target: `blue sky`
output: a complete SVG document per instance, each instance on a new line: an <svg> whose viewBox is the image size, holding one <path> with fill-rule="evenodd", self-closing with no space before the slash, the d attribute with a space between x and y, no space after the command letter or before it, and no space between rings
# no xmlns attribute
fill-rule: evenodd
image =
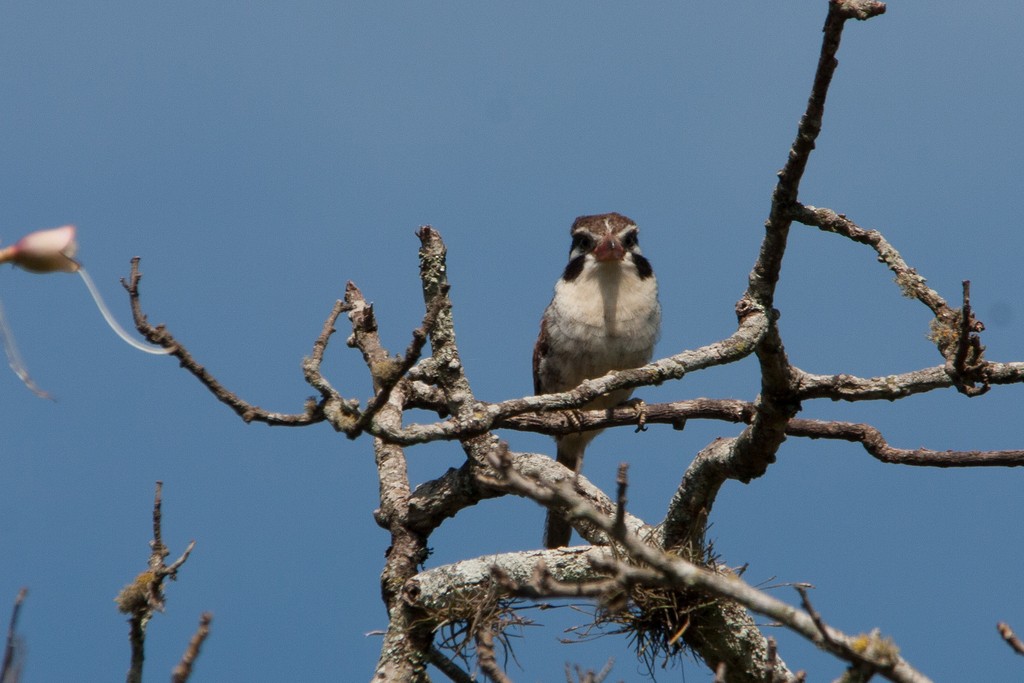
<svg viewBox="0 0 1024 683"><path fill-rule="evenodd" d="M117 281L141 255L144 303L226 386L267 409L297 412L308 394L299 365L348 279L375 303L385 343L398 352L422 316L414 230L432 223L446 238L461 352L478 397L495 401L531 392L530 355L539 317L568 253L567 229L576 215L617 210L635 219L661 284L664 324L660 356L726 337L757 250L773 187L809 92L827 3L506 4L202 3L7 3L0 27L0 237L5 245L31 229L76 223L83 261L125 324L128 307ZM197 548L149 629L147 674L165 678L205 609L215 616L193 681L364 679L372 672L386 618L377 587L388 536L372 522L377 488L369 440L350 442L323 426L297 430L243 424L170 360L131 351L106 329L76 277L35 275L4 268L0 293L30 370L58 402L37 400L12 375L0 375L0 615L22 585L31 590L22 614L27 681L118 680L128 667L127 627L112 598L147 562L153 481L164 480L164 535L174 553L196 538ZM954 301L969 278L990 359L1022 360L1020 197L1024 189L1021 133L1024 9L1019 3L942 2L892 2L885 17L847 26L821 135L800 198L881 230L941 294ZM938 680L1015 680L1022 666L995 633L999 619L1024 628L1021 472L1012 470L941 471L883 466L852 445L790 440L763 479L725 485L711 519L716 550L754 584L812 583L814 604L830 623L851 633L880 627L914 664ZM867 248L797 226L778 288L782 331L792 362L809 371L878 375L937 365L924 307L903 297ZM1021 448L1021 387L999 387L978 400L946 392L885 405L809 403L804 416L871 422L897 446L943 448ZM736 426L692 422L684 432L606 433L588 451L586 474L607 486L620 460L631 462L633 512L657 522L693 453ZM543 512L520 499L482 503L435 534L431 563L538 546ZM517 645L516 680L557 680L567 659L597 668L614 654L616 679L642 680L642 672L615 638L567 648L556 644L560 629L585 619L557 609ZM639 393L649 401L704 396L753 399L757 365L749 361ZM331 381L349 396L369 396L367 376L341 328L324 364ZM772 630L788 663L823 681L838 676L839 664L783 631ZM411 476L419 483L462 461L461 449L445 443L410 450ZM706 680L703 668L691 663L659 673L658 680ZM554 451L548 438L510 434L514 450ZM778 587L772 594L796 602L793 589Z"/></svg>

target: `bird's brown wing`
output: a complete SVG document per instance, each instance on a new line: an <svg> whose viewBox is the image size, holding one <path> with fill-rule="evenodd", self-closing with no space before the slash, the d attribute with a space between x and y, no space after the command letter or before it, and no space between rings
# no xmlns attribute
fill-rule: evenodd
<svg viewBox="0 0 1024 683"><path fill-rule="evenodd" d="M546 325L546 321L542 317L539 335L533 351L533 372L534 392L536 396L545 393L541 387L540 372L539 373L541 360L548 353L548 346Z"/></svg>

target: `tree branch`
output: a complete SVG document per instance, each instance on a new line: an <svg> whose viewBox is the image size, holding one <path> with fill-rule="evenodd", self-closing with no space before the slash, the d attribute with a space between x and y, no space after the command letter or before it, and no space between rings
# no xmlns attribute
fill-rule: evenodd
<svg viewBox="0 0 1024 683"><path fill-rule="evenodd" d="M990 386L988 376L990 364L983 359L984 348L977 333L984 329L984 325L974 317L970 304L970 281L963 282L963 306L959 309L952 309L938 293L926 286L926 280L905 262L899 253L877 230L863 230L845 216L826 209L794 204L788 209L792 218L808 225L815 226L824 231L842 235L856 242L871 246L878 255L878 259L893 271L897 285L906 296L919 300L929 308L935 317L929 337L946 360L945 371L958 391L972 397L986 393Z"/></svg>
<svg viewBox="0 0 1024 683"><path fill-rule="evenodd" d="M191 675L193 666L200 653L201 648L209 634L209 627L212 620L212 613L205 612L200 617L199 626L190 641L181 659L172 672L171 683L186 683Z"/></svg>
<svg viewBox="0 0 1024 683"><path fill-rule="evenodd" d="M321 394L321 402L315 403L311 397L306 403L306 414L327 420L336 430L343 431L351 426L354 419L353 414L358 409L358 402L344 399L321 373L321 365L330 337L336 332L335 325L342 312L347 311L347 304L339 299L332 307L319 335L314 343L311 355L303 359L302 368L305 381Z"/></svg>
<svg viewBox="0 0 1024 683"><path fill-rule="evenodd" d="M461 668L450 658L443 653L435 646L431 648L429 655L430 663L437 668L451 680L457 683L475 683L475 679Z"/></svg>
<svg viewBox="0 0 1024 683"><path fill-rule="evenodd" d="M610 539L603 527L592 524L588 517L578 514L576 503L585 502L588 508L597 509L610 518L615 518L618 514L619 505L581 474L575 473L547 456L527 453L511 453L503 442L498 442L488 453L489 468L477 475L481 481L494 488L509 490L494 477L498 474L494 469L493 462L494 453L503 453L503 462L524 479L534 482L546 490L559 492L559 494L543 500L531 496L527 496L564 516L584 540L596 545L609 545ZM654 530L640 519L624 510L622 516L624 528L643 537L649 536Z"/></svg>
<svg viewBox="0 0 1024 683"><path fill-rule="evenodd" d="M737 309L738 328L728 338L635 368L588 380L570 391L490 403L475 399L456 341L444 241L434 228L423 225L417 232L425 313L404 355L391 357L381 344L373 308L350 282L343 302L336 303L302 368L307 381L321 395L300 414L269 413L225 389L161 326L150 326L140 306L138 259L134 259L128 291L137 328L149 341L167 348L210 391L245 420L295 426L325 421L353 439L365 432L373 435L381 504L374 517L392 538L380 584L390 619L374 680L426 680L426 664L433 662L455 681L470 677L435 649L432 636L439 623L478 619L480 604L519 596L588 597L603 601L639 585L713 596L704 626L684 625L672 639L685 638L722 680L795 680L745 609L766 615L852 665L841 680L866 680L877 673L895 681L919 683L928 680L902 660L892 643L875 632L851 637L827 625L801 589L802 611L757 590L704 557L704 532L719 489L729 478L747 482L764 474L787 436L836 439L859 443L874 457L886 463L942 467L1024 465L1024 451L941 451L893 448L872 425L797 419L803 399L891 400L950 386L971 397L987 392L991 384L1024 382L1024 363L992 363L983 359L979 322L971 310L969 282L965 280L961 309L952 309L877 231L862 229L840 213L799 203L800 184L819 135L845 21L867 19L885 12L884 4L867 0L830 0L818 63L808 101L773 194L762 243ZM926 304L935 317L931 337L946 361L942 366L879 378L808 374L789 363L773 306L791 225L795 220L870 246L895 275L902 292ZM665 423L682 430L688 419L716 419L745 425L736 437L715 440L700 452L686 470L657 532L626 511L626 470L621 468L615 500L546 456L512 452L490 430L504 428L556 435L639 422L635 410L580 411L581 406L612 391L655 385L755 354L760 363L761 391L754 402L702 399L646 406L641 424ZM417 573L428 554L428 536L448 518L469 506L511 492L563 513L594 547L512 553L461 562ZM373 382L374 396L361 411L358 401L343 398L320 373L320 364L340 313L347 312L353 331L348 344L361 350ZM151 567L118 597L148 610L137 626L140 676L145 623L163 601L158 575L173 577L191 549L169 567L160 534L158 484ZM439 440L459 440L467 456L465 464L411 490L404 446ZM481 620L466 631L476 638L480 669L493 681L508 680L495 661L493 621ZM435 411L441 419L432 423L403 425L404 411L414 407ZM432 355L420 360L428 339Z"/></svg>
<svg viewBox="0 0 1024 683"><path fill-rule="evenodd" d="M166 579L176 580L179 569L187 560L195 545L195 540L191 541L181 556L168 566L164 563L170 552L162 540L162 482L157 481L155 491L153 513L153 539L150 543L151 551L147 570L139 574L134 581L123 588L116 598L119 611L129 615L131 656L130 666L126 679L128 683L141 683L145 652L146 627L155 612L164 610L165 602L162 585Z"/></svg>
<svg viewBox="0 0 1024 683"><path fill-rule="evenodd" d="M354 426L347 434L351 438L355 438L365 431L381 408L387 401L393 389L409 372L419 359L423 348L437 321L438 316L445 301L444 297L438 296L428 303L427 310L420 328L415 329L412 334L413 337L403 357L381 359L374 357L375 366L371 367L371 374L374 378L376 392ZM447 295L447 287L443 292ZM372 308L369 313L372 317Z"/></svg>
<svg viewBox="0 0 1024 683"><path fill-rule="evenodd" d="M735 439L727 443L729 453L723 458L722 448L717 448L715 462L726 463L727 467L703 467L700 478L684 479L672 508L686 517L671 526L669 538L682 543L695 541L713 504L715 495L726 478L736 478L745 482L763 475L785 438L785 425L801 409L796 391L798 377L787 358L773 309L775 290L779 277L791 223L790 208L797 201L800 182L821 127L827 93L838 62L835 58L846 19L863 18L884 12L884 5L846 0L833 0L829 5L818 64L809 98L785 166L779 173L760 251L749 277L747 291L737 305L737 313L741 320L754 309L768 313L768 327L755 347L761 370L761 391L755 402L755 411L749 426ZM686 491L685 486L700 479L699 491Z"/></svg>
<svg viewBox="0 0 1024 683"><path fill-rule="evenodd" d="M471 410L443 421L430 424L413 424L400 429L386 429L375 423L370 431L375 435L395 444L406 446L440 440L465 439L480 435L500 426L513 426L511 419L531 413L541 413L564 409L577 409L597 397L619 389L662 384L669 380L680 379L688 373L741 360L749 355L768 329L767 317L756 306L745 313L736 332L725 339L694 350L690 350L657 361L640 368L610 373L602 377L586 381L571 391L524 397L496 403L473 401ZM636 420L636 412L631 410L634 424Z"/></svg>
<svg viewBox="0 0 1024 683"><path fill-rule="evenodd" d="M474 634L476 645L478 662L483 673L494 683L512 683L511 679L506 675L496 660L493 635L490 624L479 625Z"/></svg>
<svg viewBox="0 0 1024 683"><path fill-rule="evenodd" d="M1024 450L960 451L949 450L937 451L924 448L904 449L890 447L878 429L866 424L862 424L801 419L793 419L787 427L787 434L815 439L820 438L837 439L861 443L867 452L882 462L915 466L940 467L1009 467L1024 466Z"/></svg>
<svg viewBox="0 0 1024 683"><path fill-rule="evenodd" d="M734 575L724 576L700 567L677 556L668 554L644 542L636 534L628 531L615 536L614 519L578 498L572 504L574 512L601 529L618 544L633 562L621 571L629 571L633 582L701 590L715 596L732 600L753 611L776 620L824 649L849 662L870 665L874 671L890 680L902 683L923 683L930 680L899 657L896 648L868 648L863 641L866 636L849 636L831 627L820 629L810 614L796 609L761 591L756 590ZM508 456L496 450L492 455L493 466L503 475L505 484L509 489L547 506L555 499L566 499L574 494L562 488L548 489L524 477L513 469Z"/></svg>
<svg viewBox="0 0 1024 683"><path fill-rule="evenodd" d="M233 392L226 388L194 358L188 350L169 333L163 325L152 327L142 310L139 294L139 285L142 275L139 269L140 257L134 257L131 262L131 273L128 281L122 278L121 283L129 295L134 320L137 330L151 343L161 347L173 349L169 355L178 358L180 365L195 377L220 401L229 407L247 423L255 421L265 423L272 426L304 426L325 420L321 405L307 405L305 411L299 414L286 414L267 411L242 399ZM326 346L326 339L322 335L323 343Z"/></svg>
<svg viewBox="0 0 1024 683"><path fill-rule="evenodd" d="M1024 643L1016 635L1010 626L1004 622L998 622L997 627L1000 634L1014 652L1020 655L1024 655Z"/></svg>
<svg viewBox="0 0 1024 683"><path fill-rule="evenodd" d="M838 214L830 209L804 205L795 202L788 207L788 214L795 220L806 225L816 227L823 231L843 236L857 243L868 245L876 252L879 261L886 265L894 274L896 282L904 296L916 299L928 307L936 317L948 316L952 311L946 302L937 292L926 285L926 280L913 268L908 265L900 254L885 238L879 231L862 229L844 214Z"/></svg>
<svg viewBox="0 0 1024 683"><path fill-rule="evenodd" d="M21 670L21 649L20 640L17 635L17 623L22 606L29 590L23 586L19 591L15 598L12 608L5 643L3 659L0 665L0 683L16 683L20 680Z"/></svg>

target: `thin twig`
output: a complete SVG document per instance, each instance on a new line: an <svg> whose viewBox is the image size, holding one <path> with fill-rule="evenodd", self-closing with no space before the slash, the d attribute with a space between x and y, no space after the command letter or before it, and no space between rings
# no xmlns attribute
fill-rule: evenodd
<svg viewBox="0 0 1024 683"><path fill-rule="evenodd" d="M831 0L823 31L823 40L811 91L785 166L778 173L778 183L773 193L771 213L766 224L766 236L750 279L749 297L770 309L784 254L788 230L792 220L789 214L790 208L797 200L801 181L817 138L821 131L825 104L832 78L838 65L836 57L846 19L853 18L851 11L857 5L870 4L875 6L874 14L884 13L886 7L880 3L865 3L854 0Z"/></svg>
<svg viewBox="0 0 1024 683"><path fill-rule="evenodd" d="M172 671L171 683L185 683L191 675L194 662L199 655L202 646L209 634L209 628L213 615L209 612L204 612L200 618L199 624L179 662Z"/></svg>
<svg viewBox="0 0 1024 683"><path fill-rule="evenodd" d="M151 550L150 567L155 569L163 565L163 560L168 556L169 552L162 540L162 481L157 481L155 487L154 502L152 516L153 537L150 543Z"/></svg>
<svg viewBox="0 0 1024 683"><path fill-rule="evenodd" d="M804 419L792 419L785 429L788 435L800 437L837 439L860 443L868 453L882 462L914 466L935 467L1009 467L1024 466L1024 450L960 451L949 450L939 451L922 448L912 449L902 449L889 446L880 431L870 425L862 424Z"/></svg>
<svg viewBox="0 0 1024 683"><path fill-rule="evenodd" d="M22 605L27 596L28 588L22 587L16 596L12 609L7 633L3 659L0 669L0 683L14 683L20 678L19 645L16 629L18 619Z"/></svg>
<svg viewBox="0 0 1024 683"><path fill-rule="evenodd" d="M823 621L820 615L810 602L806 588L801 585L795 585L794 587L800 595L803 608L807 612L825 643L829 645L835 645L835 641L832 638L827 627Z"/></svg>
<svg viewBox="0 0 1024 683"><path fill-rule="evenodd" d="M998 622L997 627L1000 634L1007 643L1017 654L1024 655L1024 643L1016 635L1010 626L1005 622Z"/></svg>
<svg viewBox="0 0 1024 683"><path fill-rule="evenodd" d="M435 646L431 646L428 656L431 664L437 668L451 680L457 683L475 683L475 679L457 665L452 659L448 657Z"/></svg>
<svg viewBox="0 0 1024 683"><path fill-rule="evenodd" d="M574 667L574 671L570 670L569 664L565 664L565 673L567 683L602 683L611 672L614 662L614 658L609 658L600 671L596 672L591 669L584 670L578 663ZM572 677L575 672L575 678Z"/></svg>
<svg viewBox="0 0 1024 683"><path fill-rule="evenodd" d="M141 683L145 653L146 626L155 612L163 611L165 604L163 585L166 579L176 579L178 570L187 560L195 546L195 540L190 542L181 556L170 565L164 564L169 551L162 539L162 482L157 481L155 491L152 517L153 525L153 537L149 543L151 550L147 570L142 572L130 583L123 588L116 598L119 610L128 615L131 656L129 669L126 677L127 683Z"/></svg>
<svg viewBox="0 0 1024 683"><path fill-rule="evenodd" d="M986 375L986 363L983 358L985 347L981 345L979 333L984 330L984 325L974 317L970 301L970 281L966 280L962 282L962 306L959 312L958 328L956 336L955 351L947 356L946 370L953 380L957 390L969 397L981 396L991 388ZM981 386L976 386L976 381L981 381Z"/></svg>
<svg viewBox="0 0 1024 683"><path fill-rule="evenodd" d="M200 364L184 346L170 334L163 325L154 326L149 323L147 317L142 310L139 293L139 285L142 275L139 269L140 257L134 257L131 261L131 273L128 280L121 278L121 283L129 295L134 321L137 329L147 340L156 345L173 349L169 355L178 358L180 365L195 377L220 401L229 407L246 422L260 422L273 426L304 426L325 421L321 404L308 405L302 414L287 414L268 411L246 401L222 385L204 366Z"/></svg>
<svg viewBox="0 0 1024 683"><path fill-rule="evenodd" d="M444 305L448 289L447 284L429 303L421 325L413 331L411 340L402 359L395 359L387 366L387 372L379 370L374 380L378 387L375 395L368 403L348 437L355 438L366 429L382 406L386 404L394 388L406 375L419 359L423 349L436 324L439 313Z"/></svg>
<svg viewBox="0 0 1024 683"><path fill-rule="evenodd" d="M878 255L878 260L887 265L894 274L896 282L905 296L919 300L929 308L935 317L930 336L946 359L944 369L958 391L970 397L980 396L990 389L989 376L990 364L983 359L984 350L978 333L984 330L984 325L975 318L970 302L970 281L963 281L962 306L960 310L953 310L938 293L926 285L926 279L909 266L897 250L876 230L865 230L845 216L824 208L802 205L794 201L786 210L790 217L804 224L847 237L853 241L871 246Z"/></svg>
<svg viewBox="0 0 1024 683"><path fill-rule="evenodd" d="M323 376L321 372L321 363L330 338L336 330L335 325L338 318L346 309L345 303L341 300L336 300L321 330L320 334L314 342L313 348L310 357L304 360L303 367L304 375L307 382L320 393L324 401L340 400L340 396Z"/></svg>
<svg viewBox="0 0 1024 683"><path fill-rule="evenodd" d="M878 261L886 265L894 275L896 283L904 295L919 301L929 308L936 317L949 317L953 312L944 299L934 290L927 286L926 279L907 263L898 251L886 239L879 231L863 229L843 214L838 214L830 209L794 203L788 209L788 214L795 220L806 225L816 227L823 231L843 236L855 242L869 246L876 252Z"/></svg>
<svg viewBox="0 0 1024 683"><path fill-rule="evenodd" d="M493 636L490 624L484 624L477 629L475 634L477 657L481 671L494 683L513 683L498 664L496 658Z"/></svg>

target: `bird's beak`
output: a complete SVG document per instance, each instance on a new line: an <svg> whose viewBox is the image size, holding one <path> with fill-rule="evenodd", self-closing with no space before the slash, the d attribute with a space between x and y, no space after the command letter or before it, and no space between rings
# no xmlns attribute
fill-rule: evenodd
<svg viewBox="0 0 1024 683"><path fill-rule="evenodd" d="M606 235L595 248L593 254L598 262L617 261L621 261L625 255L625 249L622 244L622 242L613 235Z"/></svg>

